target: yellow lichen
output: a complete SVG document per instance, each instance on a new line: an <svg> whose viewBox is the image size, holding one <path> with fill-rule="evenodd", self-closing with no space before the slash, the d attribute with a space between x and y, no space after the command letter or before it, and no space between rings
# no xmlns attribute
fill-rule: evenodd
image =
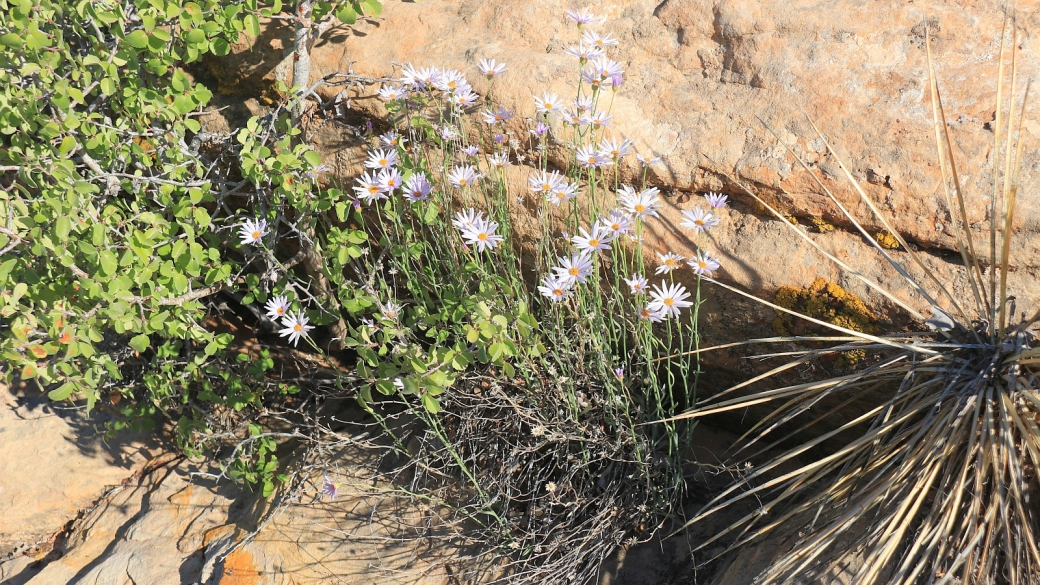
<svg viewBox="0 0 1040 585"><path fill-rule="evenodd" d="M900 246L897 239L890 233L884 231L880 231L875 234L875 239L882 248L894 250L899 248Z"/></svg>
<svg viewBox="0 0 1040 585"><path fill-rule="evenodd" d="M796 216L792 215L787 215L789 216L785 216L785 220L789 223L793 225L799 225L798 219Z"/></svg>
<svg viewBox="0 0 1040 585"><path fill-rule="evenodd" d="M834 225L830 223L822 218L818 217L814 217L809 220L818 233L827 233L832 231L835 229Z"/></svg>
<svg viewBox="0 0 1040 585"><path fill-rule="evenodd" d="M773 302L778 306L801 313L812 318L855 331L871 334L875 334L879 332L874 315L860 298L834 283L829 282L822 278L817 278L809 287L802 289L789 286L781 287L777 292ZM829 334L833 333L825 328L795 317L786 313L780 313L772 324L777 334L783 336L796 336ZM863 351L846 352L839 360L839 365L851 365L866 355Z"/></svg>

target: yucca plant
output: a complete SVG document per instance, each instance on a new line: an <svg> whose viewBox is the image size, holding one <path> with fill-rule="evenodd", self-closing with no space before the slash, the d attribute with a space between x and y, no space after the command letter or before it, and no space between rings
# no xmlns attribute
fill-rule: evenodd
<svg viewBox="0 0 1040 585"><path fill-rule="evenodd" d="M885 335L870 335L819 321L714 281L719 286L835 331L837 335L810 339L833 342L830 347L781 354L795 359L710 398L680 418L698 418L776 401L782 403L744 435L736 452L742 460L774 452L845 406L881 393L888 398L856 418L772 457L716 497L688 523L695 523L739 502L757 502L757 508L701 546L726 538L732 539L731 549L755 541L781 527L799 537L759 577L759 583L809 582L858 556L861 561L853 583L1040 583L1040 506L1040 355L1035 328L1040 311L1016 317L1015 300L1008 293L1010 243L1019 185L1020 134L1028 87L1016 120L1014 100L1018 73L1016 28L1009 16L1002 36L994 128L993 177L988 244L990 269L986 272L969 228L962 190L928 44L929 83L939 167L972 297L956 298L882 215L840 159L844 175L879 222L896 238L908 258L926 273L929 282L918 283L863 227L817 177L816 181L852 224L932 307L929 319L795 230L831 260L916 318L922 331ZM879 359L847 375L740 395L741 390L822 356L850 350L871 350ZM1010 106L1003 105L1007 51L1011 60ZM809 337L756 339L746 343L806 342ZM830 451L821 448L849 435L855 438ZM781 214L745 188L745 192L781 219ZM1002 43L1010 21L1011 51ZM814 405L841 403L823 414ZM799 159L807 173L817 176Z"/></svg>

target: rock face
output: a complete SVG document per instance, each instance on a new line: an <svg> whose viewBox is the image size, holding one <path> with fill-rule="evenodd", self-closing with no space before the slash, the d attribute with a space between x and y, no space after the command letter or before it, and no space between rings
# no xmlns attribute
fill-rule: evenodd
<svg viewBox="0 0 1040 585"><path fill-rule="evenodd" d="M0 385L0 560L23 552L41 557L49 551L55 534L76 518L78 513L92 504L108 489L119 484L141 468L158 449L156 442L143 435L126 433L107 443L94 429L105 421L104 414L95 412L93 417L86 417L83 409L55 403L32 392L14 394L6 386ZM0 582L12 574L0 564Z"/></svg>
<svg viewBox="0 0 1040 585"><path fill-rule="evenodd" d="M949 207L940 181L927 80L925 30L929 31L968 211L981 258L988 257L987 199L992 192L991 165L997 64L1003 15L999 2L868 2L768 1L626 0L592 10L605 12L608 21L595 29L621 40L609 54L627 70L624 84L611 101L612 125L607 134L634 139L640 152L665 155L666 167L652 169L650 180L671 195L719 189L734 196L737 233L719 237L718 251L725 259L723 277L759 292L791 284L805 287L821 272L837 277L837 269L794 235L786 232L723 174L742 182L786 213L806 220L822 217L849 231L853 228L826 194L782 144L788 143L873 236L881 228L800 110L812 118L860 185L903 235L920 246L939 250L934 260L946 282L963 281L961 268L948 265L946 251L956 250ZM467 75L477 91L486 95L488 84L475 67L481 57L507 62L510 71L495 81L494 100L517 111L513 132L526 136L525 118L534 116L532 95L547 91L573 96L578 62L562 51L580 36L563 14L578 3L553 0L502 3L471 0L449 4L387 3L381 19L358 24L354 32L329 31L313 50L311 79L350 68L363 75L393 76L392 62L456 68ZM1040 136L1031 106L1026 112L1020 195L1011 250L1020 305L1040 288L1040 201L1031 193L1040 175L1040 154L1027 144ZM1016 98L1038 66L1040 13L1030 6L1019 14L1019 81ZM857 232L829 237L866 274L885 281L896 275ZM678 226L680 209L694 206L669 198L664 224L650 241L659 251L691 248ZM352 106L372 114L384 114L381 103L368 94L353 97ZM633 159L622 170L629 181L639 172ZM920 310L929 305L917 297L907 299ZM766 121L780 137L773 136L758 119ZM866 296L870 290L853 285L854 292ZM555 162L563 164L565 153L558 149Z"/></svg>

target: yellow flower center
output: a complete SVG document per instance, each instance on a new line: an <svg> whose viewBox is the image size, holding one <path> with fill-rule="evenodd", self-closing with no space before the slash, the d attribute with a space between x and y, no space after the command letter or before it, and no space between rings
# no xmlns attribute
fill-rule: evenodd
<svg viewBox="0 0 1040 585"><path fill-rule="evenodd" d="M579 269L575 267L571 267L570 269L569 267L568 274L571 276L577 276L581 273Z"/></svg>
<svg viewBox="0 0 1040 585"><path fill-rule="evenodd" d="M368 187L368 191L372 194L377 194L380 190L378 186L373 185Z"/></svg>
<svg viewBox="0 0 1040 585"><path fill-rule="evenodd" d="M597 247L600 245L600 241L597 239L591 239L588 241L589 247Z"/></svg>
<svg viewBox="0 0 1040 585"><path fill-rule="evenodd" d="M262 234L258 231L253 231L251 235L254 240L260 239L261 235Z"/></svg>
<svg viewBox="0 0 1040 585"><path fill-rule="evenodd" d="M698 266L703 269L707 267L707 263L704 261L698 261Z"/></svg>
<svg viewBox="0 0 1040 585"><path fill-rule="evenodd" d="M276 309L276 313L279 315L280 315L284 314L285 310L283 307L279 307Z"/></svg>
<svg viewBox="0 0 1040 585"><path fill-rule="evenodd" d="M486 241L488 237L486 233L480 233L477 237L478 237L478 239L482 241Z"/></svg>
<svg viewBox="0 0 1040 585"><path fill-rule="evenodd" d="M641 204L638 204L634 206L634 208L637 213L641 213L645 211L645 206Z"/></svg>
<svg viewBox="0 0 1040 585"><path fill-rule="evenodd" d="M666 266L673 267L676 265L676 261L670 258L665 261Z"/></svg>
<svg viewBox="0 0 1040 585"><path fill-rule="evenodd" d="M463 178L464 179L459 179L459 184L461 185L465 185L467 181L467 180Z"/></svg>
<svg viewBox="0 0 1040 585"><path fill-rule="evenodd" d="M671 298L666 298L662 300L663 304L670 307L674 304L674 300Z"/></svg>
<svg viewBox="0 0 1040 585"><path fill-rule="evenodd" d="M301 332L303 328L304 327L300 324L298 323L294 325L293 329L297 332Z"/></svg>
<svg viewBox="0 0 1040 585"><path fill-rule="evenodd" d="M556 288L553 292L555 296L562 296L564 292L562 289Z"/></svg>
<svg viewBox="0 0 1040 585"><path fill-rule="evenodd" d="M378 161L380 166L386 166L388 165L388 161L384 158L385 159L381 159Z"/></svg>

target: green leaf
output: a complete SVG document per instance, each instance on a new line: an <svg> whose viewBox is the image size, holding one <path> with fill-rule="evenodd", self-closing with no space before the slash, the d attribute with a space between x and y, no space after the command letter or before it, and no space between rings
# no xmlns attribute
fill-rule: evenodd
<svg viewBox="0 0 1040 585"><path fill-rule="evenodd" d="M60 242L64 242L67 240L71 230L71 221L68 215L62 215L56 220L54 232Z"/></svg>
<svg viewBox="0 0 1040 585"><path fill-rule="evenodd" d="M197 104L194 99L188 95L181 95L174 99L173 105L179 113L186 114L194 110Z"/></svg>
<svg viewBox="0 0 1040 585"><path fill-rule="evenodd" d="M76 389L76 385L71 382L67 382L58 388L49 392L48 396L51 400L58 401L68 398Z"/></svg>
<svg viewBox="0 0 1040 585"><path fill-rule="evenodd" d="M133 48L142 49L148 46L148 36L142 29L133 31L125 37L126 42L130 44Z"/></svg>
<svg viewBox="0 0 1040 585"><path fill-rule="evenodd" d="M72 136L66 136L62 141L59 147L59 152L61 155L65 155L72 151L75 147L77 143L75 138Z"/></svg>
<svg viewBox="0 0 1040 585"><path fill-rule="evenodd" d="M381 15L382 7L382 3L378 0L364 0L362 3L366 13L377 17Z"/></svg>
<svg viewBox="0 0 1040 585"><path fill-rule="evenodd" d="M429 394L424 394L421 399L423 405L426 410L431 414L436 414L440 412L441 408L439 403L436 398Z"/></svg>
<svg viewBox="0 0 1040 585"><path fill-rule="evenodd" d="M350 25L354 25L357 20L357 13L349 6L344 6L335 12L335 17L345 24Z"/></svg>
<svg viewBox="0 0 1040 585"><path fill-rule="evenodd" d="M129 346L133 349L139 352L144 352L148 347L150 343L149 336L142 334L133 337L129 342Z"/></svg>
<svg viewBox="0 0 1040 585"><path fill-rule="evenodd" d="M220 38L216 38L212 40L211 45L213 53L218 56L224 56L230 53L230 45L226 39Z"/></svg>
<svg viewBox="0 0 1040 585"><path fill-rule="evenodd" d="M110 276L115 274L118 268L118 264L117 259L114 253L108 250L102 250L100 253L99 258L102 271L105 276Z"/></svg>
<svg viewBox="0 0 1040 585"><path fill-rule="evenodd" d="M22 38L18 35L14 33L8 33L0 36L0 43L14 49L18 49L22 46L24 42Z"/></svg>
<svg viewBox="0 0 1040 585"><path fill-rule="evenodd" d="M117 88L115 83L110 77L105 77L100 80L100 88L103 94L107 96L114 94Z"/></svg>
<svg viewBox="0 0 1040 585"><path fill-rule="evenodd" d="M258 16L254 14L247 14L244 18L245 29L247 33L254 38L259 37L260 31Z"/></svg>
<svg viewBox="0 0 1040 585"><path fill-rule="evenodd" d="M191 30L186 33L185 38L188 42L194 44L198 44L202 43L206 41L206 34L202 29L196 28Z"/></svg>

